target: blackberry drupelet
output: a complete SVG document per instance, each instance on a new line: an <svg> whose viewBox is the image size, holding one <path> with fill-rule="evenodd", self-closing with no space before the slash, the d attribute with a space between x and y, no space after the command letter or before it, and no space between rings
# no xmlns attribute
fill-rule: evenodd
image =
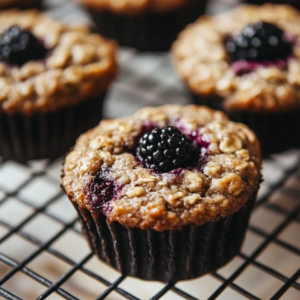
<svg viewBox="0 0 300 300"><path fill-rule="evenodd" d="M143 162L145 167L153 169L159 172L167 172L175 169L189 166L195 162L196 147L193 145L193 141L190 139L178 129L172 126L168 126L161 129L157 128L152 131L152 132L144 134L140 141L137 151Z"/></svg>
<svg viewBox="0 0 300 300"><path fill-rule="evenodd" d="M280 28L273 24L265 22L259 22L247 25L242 31L241 33L228 37L225 42L225 47L230 58L234 61L240 60L253 61L270 61L278 59L284 59L292 54L292 43L286 40L284 36L284 33Z"/></svg>
<svg viewBox="0 0 300 300"><path fill-rule="evenodd" d="M13 26L4 32L0 37L0 61L3 62L14 65L18 65L20 66L31 60L38 60L44 58L47 52L46 48L43 45L30 31L24 30L17 26Z"/></svg>

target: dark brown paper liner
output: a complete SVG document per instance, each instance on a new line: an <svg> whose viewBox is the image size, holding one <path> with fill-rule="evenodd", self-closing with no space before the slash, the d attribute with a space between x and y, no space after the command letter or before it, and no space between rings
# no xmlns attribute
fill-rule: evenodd
<svg viewBox="0 0 300 300"><path fill-rule="evenodd" d="M233 121L243 123L250 127L256 134L261 143L262 152L264 156L266 156L300 146L300 109L286 112L255 113L253 112L226 110L223 104L224 103L222 98L218 96L207 96L207 97L195 94L192 94L193 102L198 105L205 105L211 108L225 112Z"/></svg>
<svg viewBox="0 0 300 300"><path fill-rule="evenodd" d="M256 192L245 206L231 216L223 218L218 221L205 224L201 226L187 226L182 230L178 230L158 232L153 230L144 230L137 228L131 228L125 227L116 222L110 224L106 221L106 217L102 215L95 217L86 208L80 208L76 203L72 202L78 213L84 236L86 237L93 252L97 254L99 258L119 271L123 274L136 277L147 280L157 280L165 282L173 282L181 280L196 278L202 275L213 271L228 263L235 255L239 253L248 225L250 214L254 206L256 199Z"/></svg>
<svg viewBox="0 0 300 300"><path fill-rule="evenodd" d="M18 5L11 5L7 4L7 5L3 7L0 4L0 10L12 8L29 9L33 9L33 8L37 9L41 9L42 7L42 0L37 0L33 3L32 4L28 4L26 0L20 0Z"/></svg>
<svg viewBox="0 0 300 300"><path fill-rule="evenodd" d="M261 5L266 3L283 4L287 4L292 6L299 10L300 8L300 0L264 0L245 0L245 3L250 4Z"/></svg>
<svg viewBox="0 0 300 300"><path fill-rule="evenodd" d="M60 109L54 112L44 113L37 113L32 115L18 114L11 115L4 113L0 113L0 155L5 159L10 159L24 163L28 160L48 158L55 159L69 151L70 147L74 145L79 135L96 126L100 121L102 117L102 108L105 95L104 94L94 99L87 99L80 103L72 106Z"/></svg>
<svg viewBox="0 0 300 300"><path fill-rule="evenodd" d="M172 44L176 39L178 34L188 24L195 21L205 10L207 0L195 0L190 4L168 13L144 13L140 15L132 16L120 15L114 14L108 11L98 11L93 8L86 7L99 31L100 34L108 38L116 40L121 46L126 46L135 48L141 51L165 51L169 50Z"/></svg>

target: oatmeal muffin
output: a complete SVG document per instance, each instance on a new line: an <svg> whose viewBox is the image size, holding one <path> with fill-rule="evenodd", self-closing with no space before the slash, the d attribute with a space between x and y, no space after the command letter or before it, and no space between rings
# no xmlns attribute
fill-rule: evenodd
<svg viewBox="0 0 300 300"><path fill-rule="evenodd" d="M213 108L225 111L232 120L245 123L256 133L262 145L262 150L264 154L276 153L299 145L300 117L300 25L299 21L300 15L298 11L287 5L279 5L268 4L261 6L244 5L232 11L213 17L202 17L194 24L186 28L181 34L173 47L176 68L191 92L196 103L208 105Z"/></svg>
<svg viewBox="0 0 300 300"><path fill-rule="evenodd" d="M101 34L109 38L117 40L120 45L125 46L134 47L141 51L167 51L175 40L179 32L189 23L193 22L204 12L207 0L119 0L79 0L86 7L98 29Z"/></svg>
<svg viewBox="0 0 300 300"><path fill-rule="evenodd" d="M261 156L259 143L254 133L245 125L231 122L223 113L199 106L165 106L156 108L146 108L127 118L102 121L99 126L80 136L74 148L66 158L63 169L62 186L78 213L84 234L94 252L104 261L124 274L139 277L143 279L170 282L194 278L223 266L239 252L247 227L250 214L255 202L261 179Z"/></svg>
<svg viewBox="0 0 300 300"><path fill-rule="evenodd" d="M0 155L7 159L13 159L21 162L32 159L47 158L55 158L64 153L74 144L78 135L97 125L101 119L102 105L106 90L116 76L115 45L96 34L91 34L86 26L71 26L52 20L35 10L19 11L11 10L0 13Z"/></svg>
<svg viewBox="0 0 300 300"><path fill-rule="evenodd" d="M33 8L40 8L41 6L42 0L1 0L0 3L0 9L6 9L16 7L24 9Z"/></svg>

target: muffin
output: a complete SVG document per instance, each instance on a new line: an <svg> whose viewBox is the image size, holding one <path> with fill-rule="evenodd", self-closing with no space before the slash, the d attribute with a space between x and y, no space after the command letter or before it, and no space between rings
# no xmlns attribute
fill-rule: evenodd
<svg viewBox="0 0 300 300"><path fill-rule="evenodd" d="M231 122L223 113L199 106L164 106L156 108L146 108L127 118L102 121L99 126L80 136L74 148L67 156L64 165L61 185L78 213L83 232L89 243L92 250L105 262L125 275L135 276L143 279L170 282L194 278L215 270L228 262L239 252L247 227L250 214L255 202L260 183L261 156L259 143L254 133L244 125Z"/></svg>
<svg viewBox="0 0 300 300"><path fill-rule="evenodd" d="M204 12L207 0L136 0L79 0L86 7L92 18L100 33L106 37L114 39L121 45L135 48L141 51L167 51L175 40L179 32L189 23L193 22Z"/></svg>
<svg viewBox="0 0 300 300"><path fill-rule="evenodd" d="M33 159L49 158L53 159L65 153L75 142L78 135L97 125L101 118L102 106L106 91L116 74L115 45L96 34L92 34L86 26L71 26L49 19L44 15L35 10L19 11L11 10L0 13L0 156L22 162Z"/></svg>
<svg viewBox="0 0 300 300"><path fill-rule="evenodd" d="M232 120L245 123L256 133L261 143L263 155L266 155L286 150L290 148L299 146L300 116L300 79L299 75L300 65L300 13L291 6L267 4L262 6L244 5L232 11L213 17L202 17L194 24L186 28L181 34L173 47L176 69L187 85L191 93L195 103L207 105L215 109L219 109L227 113Z"/></svg>
<svg viewBox="0 0 300 300"><path fill-rule="evenodd" d="M271 0L267 1L263 0L246 0L243 2L250 4L260 5L266 3L283 4L287 4L292 6L298 9L300 9L300 1L298 0Z"/></svg>
<svg viewBox="0 0 300 300"><path fill-rule="evenodd" d="M1 0L0 5L0 9L6 9L16 7L24 9L33 8L40 8L41 6L42 0Z"/></svg>

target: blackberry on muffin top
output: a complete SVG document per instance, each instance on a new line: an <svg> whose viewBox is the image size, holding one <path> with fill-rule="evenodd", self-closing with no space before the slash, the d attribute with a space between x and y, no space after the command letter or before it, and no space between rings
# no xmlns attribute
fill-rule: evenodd
<svg viewBox="0 0 300 300"><path fill-rule="evenodd" d="M29 31L21 29L19 26L13 26L0 35L0 61L12 65L17 65L21 66L26 63L32 60L39 60L45 58L47 51L42 42L39 40Z"/></svg>
<svg viewBox="0 0 300 300"><path fill-rule="evenodd" d="M292 55L292 43L285 38L284 33L280 28L273 24L261 21L254 22L256 23L246 25L241 32L230 36L226 39L225 44L226 51L233 61L241 60L252 61L250 60L265 61L270 61L278 59L287 58Z"/></svg>
<svg viewBox="0 0 300 300"><path fill-rule="evenodd" d="M140 141L137 151L146 167L154 169L161 172L165 172L182 167L186 167L190 164L193 164L196 154L196 146L195 148L191 140L185 135L181 133L179 129L173 126L169 126L161 129L156 128L151 132L144 134Z"/></svg>

